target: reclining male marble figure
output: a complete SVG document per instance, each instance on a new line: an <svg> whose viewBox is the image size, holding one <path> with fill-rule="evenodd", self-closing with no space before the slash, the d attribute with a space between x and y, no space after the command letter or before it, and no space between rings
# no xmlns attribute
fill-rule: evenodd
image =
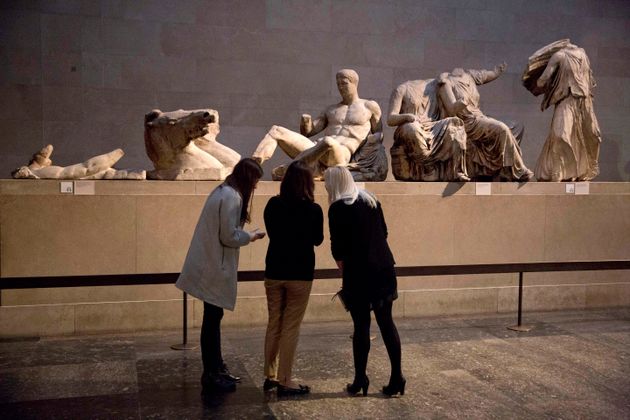
<svg viewBox="0 0 630 420"><path fill-rule="evenodd" d="M64 167L52 165L52 161L50 157L53 151L53 145L47 145L35 154L27 166L22 166L12 173L13 178L30 179L65 179L84 180L107 179L123 179L142 180L146 178L146 171L142 170L119 170L111 167L125 154L121 149L117 149L105 154L100 155L90 158L84 162Z"/></svg>
<svg viewBox="0 0 630 420"><path fill-rule="evenodd" d="M438 83L435 79L407 81L398 86L393 92L390 99L390 113L387 120L388 125L397 127L394 133L394 143L390 150L392 162L392 172L397 180L408 181L469 181L466 168L466 135L463 121L457 117L447 117L440 120L440 109L437 96Z"/></svg>
<svg viewBox="0 0 630 420"><path fill-rule="evenodd" d="M441 104L443 115L452 117L457 116L463 121L467 137L466 166L469 177L474 178L482 176L492 177L496 180L521 181L530 180L533 176L533 172L526 167L522 158L522 153L515 136L509 127L505 123L485 115L479 108L480 98L477 85L488 83L498 78L508 66L504 63L491 70L464 70L458 67L450 73L442 73L438 80L440 86L438 94Z"/></svg>
<svg viewBox="0 0 630 420"><path fill-rule="evenodd" d="M295 160L301 160L313 167L316 176L320 176L328 166L347 166L352 172L356 181L383 181L387 175L387 159L385 150L382 144L383 138L380 106L375 101L362 99L358 95L358 86L359 76L354 70L342 69L336 75L337 86L343 101L328 107L314 120L307 114L302 115L300 126L300 134L283 127L274 125L260 142L252 157L262 164L271 157L278 146L290 157ZM275 180L282 178L284 167L274 168L273 175ZM324 134L313 141L307 137Z"/></svg>
<svg viewBox="0 0 630 420"><path fill-rule="evenodd" d="M218 142L216 138L220 131L218 111L212 109L190 110L180 110L170 112L163 112L159 110L154 110L145 115L145 147L148 156L154 164L155 169L147 173L148 178L162 180L223 180L230 174L233 168L240 159L240 155L230 148Z"/></svg>

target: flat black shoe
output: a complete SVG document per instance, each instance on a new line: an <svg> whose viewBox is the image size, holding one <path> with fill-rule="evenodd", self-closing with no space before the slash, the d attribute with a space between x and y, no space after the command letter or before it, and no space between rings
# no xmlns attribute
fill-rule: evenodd
<svg viewBox="0 0 630 420"><path fill-rule="evenodd" d="M232 374L228 369L225 363L223 363L219 370L219 375L223 377L224 379L237 383L241 381L241 377Z"/></svg>
<svg viewBox="0 0 630 420"><path fill-rule="evenodd" d="M306 385L298 385L298 388L292 388L288 387L278 384L277 389L277 395L280 397L287 396L304 395L310 393L310 387Z"/></svg>
<svg viewBox="0 0 630 420"><path fill-rule="evenodd" d="M265 391L269 391L273 389L278 387L279 383L277 380L273 380L268 378L266 378L263 384L263 390Z"/></svg>
<svg viewBox="0 0 630 420"><path fill-rule="evenodd" d="M232 381L226 379L220 375L210 375L206 376L202 376L201 380L202 388L202 392L222 392L220 393L229 392L234 392L236 389L236 383Z"/></svg>

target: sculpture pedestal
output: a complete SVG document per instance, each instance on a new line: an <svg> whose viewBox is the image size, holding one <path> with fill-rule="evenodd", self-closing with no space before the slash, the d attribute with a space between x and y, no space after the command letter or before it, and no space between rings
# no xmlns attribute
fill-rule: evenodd
<svg viewBox="0 0 630 420"><path fill-rule="evenodd" d="M493 183L489 195L476 195L476 184L383 182L365 184L381 201L388 226L390 244L398 266L627 259L630 251L630 183L589 183L588 195L568 194L565 183ZM0 180L0 269L3 277L56 276L179 272L205 198L221 181L94 181L93 195L61 194L59 181ZM3 290L0 309L0 334L4 336L33 336L182 328L181 290L169 285ZM407 317L486 313L515 313L518 303L518 274L417 277L399 277L399 297L394 306L395 317ZM630 305L630 274L626 271L588 272L526 273L523 295L524 320L528 311L595 308ZM224 325L264 324L268 316L263 282L240 283L235 312L226 311ZM340 279L315 281L305 321L349 320L348 314L331 298L340 288ZM279 192L279 182L260 182L254 196L252 227L264 227L263 211L268 199ZM240 267L245 270L263 270L268 238L241 248ZM334 268L327 235L322 245L316 249L316 268ZM204 305L193 299L187 313L191 327L200 327ZM323 182L316 182L316 200L326 212L328 205Z"/></svg>

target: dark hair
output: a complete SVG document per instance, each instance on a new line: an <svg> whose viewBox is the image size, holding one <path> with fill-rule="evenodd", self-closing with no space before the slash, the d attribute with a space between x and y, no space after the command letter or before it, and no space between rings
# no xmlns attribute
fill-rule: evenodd
<svg viewBox="0 0 630 420"><path fill-rule="evenodd" d="M225 179L225 184L233 188L240 193L242 200L242 205L240 218L241 224L243 224L250 221L250 207L251 199L253 195L255 186L263 174L262 166L252 158L244 158L236 164L231 174Z"/></svg>
<svg viewBox="0 0 630 420"><path fill-rule="evenodd" d="M313 173L310 167L302 161L294 161L289 165L281 183L280 190L280 197L287 199L293 199L314 201L314 186Z"/></svg>

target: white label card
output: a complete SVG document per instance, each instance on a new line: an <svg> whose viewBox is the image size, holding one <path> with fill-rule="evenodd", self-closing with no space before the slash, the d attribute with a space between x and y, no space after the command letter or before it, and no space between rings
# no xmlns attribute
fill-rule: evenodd
<svg viewBox="0 0 630 420"><path fill-rule="evenodd" d="M74 181L74 185L75 195L94 195L95 193L95 182L93 181Z"/></svg>
<svg viewBox="0 0 630 420"><path fill-rule="evenodd" d="M492 184L488 182L477 182L476 185L476 195L491 195L491 190Z"/></svg>
<svg viewBox="0 0 630 420"><path fill-rule="evenodd" d="M588 195L589 193L590 182L578 182L576 183L575 184L575 194L578 195Z"/></svg>
<svg viewBox="0 0 630 420"><path fill-rule="evenodd" d="M569 183L565 184L565 193L570 194L574 194L575 192L575 184L573 183Z"/></svg>
<svg viewBox="0 0 630 420"><path fill-rule="evenodd" d="M66 194L73 194L74 192L74 185L72 181L61 181L60 184L60 192Z"/></svg>

